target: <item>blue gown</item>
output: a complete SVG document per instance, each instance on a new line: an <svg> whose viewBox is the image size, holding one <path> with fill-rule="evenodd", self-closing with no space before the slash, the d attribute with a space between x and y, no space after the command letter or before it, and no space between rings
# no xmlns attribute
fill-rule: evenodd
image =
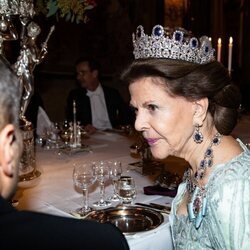
<svg viewBox="0 0 250 250"><path fill-rule="evenodd" d="M170 220L173 242L175 249L196 250L205 249L250 250L250 152L244 144L238 139L239 142L244 151L239 155L227 163L214 166L214 170L210 176L206 186L207 192L207 209L206 216L204 217L200 227L197 230L192 222L190 222L188 216L176 214L177 208L185 194L186 190L186 182L181 183L176 196L173 201L171 214L170 215Z"/></svg>

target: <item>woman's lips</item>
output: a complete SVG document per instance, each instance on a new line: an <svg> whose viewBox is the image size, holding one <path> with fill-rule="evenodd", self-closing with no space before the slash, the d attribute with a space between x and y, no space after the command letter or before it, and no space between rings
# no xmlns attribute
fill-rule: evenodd
<svg viewBox="0 0 250 250"><path fill-rule="evenodd" d="M155 144L158 140L159 139L150 138L148 138L146 139L149 145L151 145Z"/></svg>

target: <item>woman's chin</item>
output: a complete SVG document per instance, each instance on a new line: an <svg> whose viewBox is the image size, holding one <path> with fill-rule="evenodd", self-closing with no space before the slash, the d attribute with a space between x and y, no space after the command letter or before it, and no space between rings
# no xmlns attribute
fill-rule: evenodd
<svg viewBox="0 0 250 250"><path fill-rule="evenodd" d="M168 157L169 155L169 153L156 151L152 150L151 149L152 156L155 158L153 159L162 160Z"/></svg>

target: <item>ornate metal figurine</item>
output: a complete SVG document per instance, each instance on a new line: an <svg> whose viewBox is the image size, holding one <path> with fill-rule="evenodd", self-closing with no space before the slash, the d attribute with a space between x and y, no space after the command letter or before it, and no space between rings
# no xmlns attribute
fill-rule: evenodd
<svg viewBox="0 0 250 250"><path fill-rule="evenodd" d="M41 63L47 53L47 44L48 40L54 29L54 25L52 28L46 40L42 45L40 50L36 43L36 40L41 31L40 27L36 23L32 21L26 26L26 20L23 18L22 23L23 27L21 45L20 54L15 64L14 63L14 68L20 80L20 86L23 90L23 94L21 102L21 106L20 119L27 123L26 119L24 114L25 114L27 107L29 103L34 90L34 78L33 73L35 66Z"/></svg>
<svg viewBox="0 0 250 250"><path fill-rule="evenodd" d="M35 160L34 139L33 126L25 117L25 112L34 91L34 77L33 72L37 64L41 63L47 53L47 43L54 29L54 25L51 29L45 41L41 46L37 45L37 38L41 31L40 27L32 20L35 14L33 0L0 0L0 54L7 60L4 55L4 42L15 40L20 40L20 50L19 55L16 61L13 65L13 68L17 75L20 83L21 92L23 93L20 105L20 127L23 138L23 152L19 169L19 176L20 182L32 180L41 174L36 168ZM18 21L19 20L21 24L21 34L18 34L17 30L12 20Z"/></svg>

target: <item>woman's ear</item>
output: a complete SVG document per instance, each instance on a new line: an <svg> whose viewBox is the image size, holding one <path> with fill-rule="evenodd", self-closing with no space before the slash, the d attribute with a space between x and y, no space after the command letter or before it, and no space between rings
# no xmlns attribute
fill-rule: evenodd
<svg viewBox="0 0 250 250"><path fill-rule="evenodd" d="M208 98L203 98L194 102L194 111L195 109L194 116L194 120L195 124L197 124L202 125L207 115L208 105L209 105Z"/></svg>
<svg viewBox="0 0 250 250"><path fill-rule="evenodd" d="M15 143L15 126L11 124L8 124L1 130L0 135L0 168L2 168L3 173L7 176L12 177L16 170L16 166L13 165L13 161L17 153L15 149L16 148Z"/></svg>

